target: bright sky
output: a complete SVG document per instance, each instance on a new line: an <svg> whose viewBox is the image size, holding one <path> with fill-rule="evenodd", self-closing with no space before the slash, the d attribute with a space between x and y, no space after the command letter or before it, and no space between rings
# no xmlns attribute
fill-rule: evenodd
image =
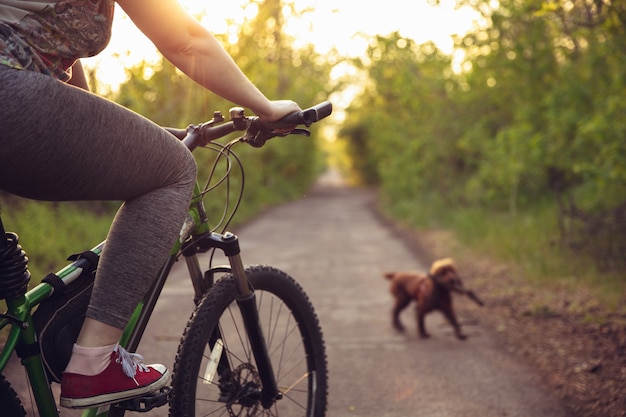
<svg viewBox="0 0 626 417"><path fill-rule="evenodd" d="M303 21L288 20L287 31L296 38L296 42L313 43L321 54L334 47L344 56L357 56L364 52L367 44L361 33L368 35L387 35L395 31L420 43L432 40L445 52L450 52L452 47L452 34L465 34L472 26L477 16L470 9L454 10L455 0L442 0L439 7L429 6L427 0L386 0L382 2L372 2L364 0L294 0L297 8L313 7L314 11L306 15ZM116 13L112 40L106 50L98 56L84 61L87 66L97 66L98 76L101 82L115 85L124 79L124 66L136 63L143 59L154 59L155 50L151 43L137 30L129 19L118 9ZM207 10L203 24L213 32L223 34L228 32L227 19L233 19L240 24L244 18L244 10L242 6L248 4L249 0L178 0L194 14Z"/></svg>

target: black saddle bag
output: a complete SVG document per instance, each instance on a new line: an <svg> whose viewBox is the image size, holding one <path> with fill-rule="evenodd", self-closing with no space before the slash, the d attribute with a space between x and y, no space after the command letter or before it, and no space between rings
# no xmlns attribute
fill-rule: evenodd
<svg viewBox="0 0 626 417"><path fill-rule="evenodd" d="M50 381L60 382L62 373L65 369L72 353L73 346L76 341L85 318L85 314L90 300L95 274L95 269L84 272L75 280L67 286L52 285L56 288L52 295L41 303L33 315L34 325L39 338L39 344L43 362ZM60 280L55 275L49 276L43 280Z"/></svg>

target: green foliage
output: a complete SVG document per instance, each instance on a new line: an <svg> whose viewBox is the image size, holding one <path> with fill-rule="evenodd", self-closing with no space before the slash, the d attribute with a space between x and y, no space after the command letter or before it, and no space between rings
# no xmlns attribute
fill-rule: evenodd
<svg viewBox="0 0 626 417"><path fill-rule="evenodd" d="M448 207L507 214L513 221L535 212L539 202L550 201L554 219L544 227L554 232L566 247L586 246L587 253L597 257L596 264L625 267L626 233L623 216L626 211L626 75L626 7L621 1L503 0L495 3L484 0L464 0L457 3L474 7L485 19L486 25L456 40L456 53L465 56L461 71L452 72L450 59L430 44L416 45L396 34L373 38L366 58L357 63L369 76L369 85L348 110L348 121L342 133L357 160L352 164L365 182L379 185L390 204L406 207L405 202L417 202L426 195L433 194ZM475 223L474 219L461 216L469 224Z"/></svg>
<svg viewBox="0 0 626 417"><path fill-rule="evenodd" d="M33 283L38 283L47 273L56 271L66 264L66 260L69 255L90 249L105 239L115 211L117 203L51 203L27 200L12 196L0 195L0 203L2 219L6 231L16 232L20 238L19 242L26 252L29 259L29 269L33 278Z"/></svg>
<svg viewBox="0 0 626 417"><path fill-rule="evenodd" d="M329 84L331 65L310 47L295 49L291 40L284 35L283 25L288 13L297 13L293 3L274 0L255 2L260 12L252 21L245 22L239 30L239 40L236 45L223 44L252 81L271 99L293 99L304 108L327 99L332 88ZM245 221L266 206L304 195L323 168L322 154L319 149L320 131L314 125L312 137L292 136L274 139L260 149L252 148L244 144L235 149L245 166L245 179L235 172L231 178L230 192L225 185L207 194L205 201L212 225L218 225L228 203L226 218L234 206L241 183L245 180L246 190L234 223ZM105 238L112 218L112 208L106 204L96 204L97 212L92 212L93 205L63 203L55 204L23 201L12 198L2 202L4 220L8 230L14 230L19 233L31 259L33 276L40 276L57 268L69 254L91 248ZM106 93L107 97L163 126L184 128L190 124L198 124L211 119L214 111L220 110L227 119L229 109L234 106L205 90L190 80L164 59L156 64L142 63L132 68L127 68L129 79L115 92ZM199 178L201 182L209 175L218 154L209 150L198 149L194 154L198 163ZM222 163L217 170L217 177L224 174L224 167ZM91 87L99 87L92 79Z"/></svg>
<svg viewBox="0 0 626 417"><path fill-rule="evenodd" d="M378 181L393 196L414 192L431 185L434 178L441 178L443 165L437 164L450 156L445 150L455 126L444 122L451 113L449 93L454 87L450 65L450 57L445 56L432 44L418 45L396 33L387 38L376 37L366 55L358 64L370 73L371 82L360 99L352 107L341 135L349 138L350 153L359 156L365 155L361 162L364 181L371 183ZM447 192L448 184L440 181L439 186L442 192ZM456 158L449 163L455 165Z"/></svg>
<svg viewBox="0 0 626 417"><path fill-rule="evenodd" d="M331 67L309 47L294 49L291 40L284 34L283 27L287 11L294 10L293 4L277 0L267 0L258 4L258 14L253 20L247 21L239 28L237 44L224 43L226 48L249 78L270 98L286 98L296 100L303 108L327 99L329 74ZM244 163L246 190L238 218L247 216L263 207L304 194L322 168L322 155L318 147L319 135L316 131L311 139L293 136L274 139L260 149L249 148L244 145L234 149ZM227 119L229 108L234 106L200 87L178 71L167 61L163 60L156 66L143 63L129 70L129 81L123 85L114 97L115 101L130 108L163 126L182 127L207 121L212 117L214 111L221 111ZM194 154L198 163L199 179L207 178L216 157L216 152L197 150ZM221 212L226 195L212 192L205 199L210 211ZM233 188L242 182L233 176Z"/></svg>
<svg viewBox="0 0 626 417"><path fill-rule="evenodd" d="M573 252L563 250L554 214L556 209L554 201L540 200L520 213L513 215L507 211L487 210L477 206L452 206L435 193L426 192L418 197L396 201L384 199L383 206L389 215L402 220L405 224L418 230L425 230L442 228L455 231L455 235L468 251L516 265L516 270L521 271L525 279L536 285L568 286L575 290L582 284L596 289L599 296L614 307L623 303L626 286L622 272L617 268L608 268L580 247Z"/></svg>

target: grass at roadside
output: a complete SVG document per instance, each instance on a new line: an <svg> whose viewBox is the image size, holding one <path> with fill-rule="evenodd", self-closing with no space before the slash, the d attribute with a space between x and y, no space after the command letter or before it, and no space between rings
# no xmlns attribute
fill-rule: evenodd
<svg viewBox="0 0 626 417"><path fill-rule="evenodd" d="M29 260L28 267L31 274L30 289L38 284L45 275L51 272L55 272L68 263L67 259L70 255L90 249L104 240L115 211L115 205L98 203L58 203L36 202L11 196L0 199L0 205L3 225L7 232L15 232L19 237L19 243L27 255ZM0 311L4 312L6 308L5 300L0 300Z"/></svg>
<svg viewBox="0 0 626 417"><path fill-rule="evenodd" d="M610 311L617 310L624 301L626 293L626 282L623 271L600 271L594 259L584 253L575 252L561 244L557 221L557 208L551 204L537 205L531 210L515 214L494 212L479 208L457 207L448 207L436 196L421 195L416 201L393 202L385 201L381 205L388 215L399 220L407 226L416 230L425 230L441 228L453 231L464 248L490 257L513 266L517 274L528 284L538 287L557 287L572 292L592 292L585 297L593 299L592 304L599 304ZM585 307L573 305L572 309Z"/></svg>
<svg viewBox="0 0 626 417"><path fill-rule="evenodd" d="M55 272L67 264L66 260L69 256L92 248L105 239L120 202L62 202L58 203L34 201L5 194L0 196L0 212L6 232L14 232L18 234L20 244L27 254L29 261L28 266L32 276L30 287L36 285L48 273ZM205 206L212 226L225 223L223 217L228 218L234 208L237 198L237 186L233 186L230 194L223 189L213 190L205 200ZM249 187L245 201L239 206L236 216L230 224L231 227L241 223L259 213L263 208L280 202L282 198ZM229 205L225 207L225 202L228 197ZM282 196L283 201L289 196Z"/></svg>
<svg viewBox="0 0 626 417"><path fill-rule="evenodd" d="M626 297L626 280L622 271L599 272L592 259L582 254L573 252L559 244L559 234L556 222L556 207L548 205L538 206L532 211L520 212L514 216L508 213L496 213L476 208L448 207L436 196L421 195L414 201L396 202L382 201L380 206L388 216L398 219L407 226L415 230L445 229L452 230L464 249L489 256L513 266L516 272L528 285L544 288L549 287L563 289L573 293L591 291L589 295L585 294L588 303L598 304L609 310L626 309L623 304ZM2 216L5 227L8 231L16 231L20 237L20 242L29 256L29 268L33 277L32 286L49 272L54 272L66 264L65 259L70 255L93 247L105 238L118 203L42 203L10 197L1 201ZM263 206L258 196L252 204L243 204L234 224L242 222L256 213L254 206ZM221 214L223 197L213 194L206 200L208 212L217 217ZM570 309L587 309L588 305L579 306L574 302Z"/></svg>
<svg viewBox="0 0 626 417"><path fill-rule="evenodd" d="M29 269L33 278L31 284L38 283L48 272L54 272L69 262L65 261L69 255L90 249L105 239L115 211L116 204L86 203L59 203L37 202L19 199L11 197L10 202L2 201L2 218L5 229L18 234L20 244L27 254L29 261Z"/></svg>

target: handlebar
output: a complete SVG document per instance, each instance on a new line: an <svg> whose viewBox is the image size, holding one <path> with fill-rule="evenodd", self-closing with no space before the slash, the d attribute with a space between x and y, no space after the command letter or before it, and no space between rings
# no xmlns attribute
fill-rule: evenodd
<svg viewBox="0 0 626 417"><path fill-rule="evenodd" d="M291 126L289 125L304 125L308 127L313 123L318 121L328 116L332 113L332 103L325 101L307 109L289 114L276 122L262 123L266 129L278 129Z"/></svg>
<svg viewBox="0 0 626 417"><path fill-rule="evenodd" d="M312 124L332 114L332 103L325 101L307 109L291 113L276 122L265 122L256 116L246 116L242 107L231 108L229 112L230 121L226 121L220 112L215 112L212 120L199 125L190 125L186 129L164 128L169 132L181 140L192 151L199 146L204 146L217 139L236 131L246 131L240 140L256 147L262 147L268 139L278 136L286 136L290 134L299 134L308 136L310 134L308 130L296 127L302 125L308 127ZM292 129L284 134L275 131L280 129Z"/></svg>

